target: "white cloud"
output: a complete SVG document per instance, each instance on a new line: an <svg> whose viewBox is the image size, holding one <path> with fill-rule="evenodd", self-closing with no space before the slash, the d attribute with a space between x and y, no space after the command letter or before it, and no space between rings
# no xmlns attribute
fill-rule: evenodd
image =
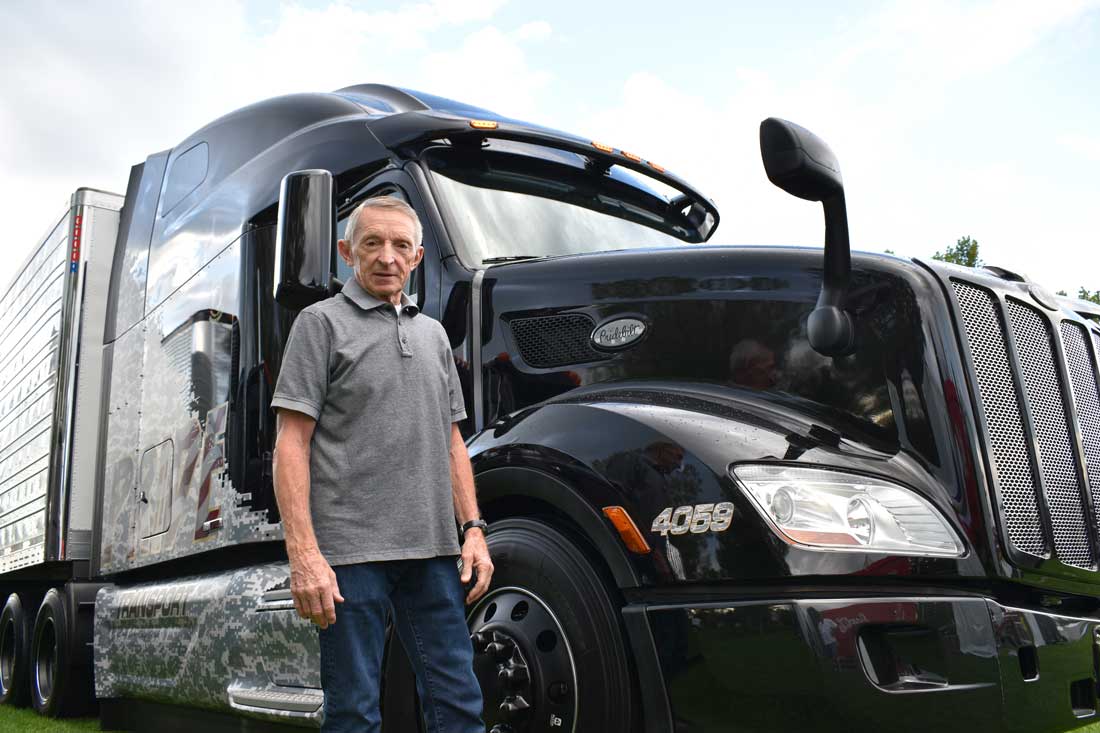
<svg viewBox="0 0 1100 733"><path fill-rule="evenodd" d="M515 35L518 40L525 41L539 41L544 40L550 36L552 32L552 27L548 22L540 20L527 23L518 28Z"/></svg>
<svg viewBox="0 0 1100 733"><path fill-rule="evenodd" d="M531 68L516 34L508 34L493 26L487 26L468 35L457 48L434 52L423 57L415 77L425 90L429 88L446 89L446 95L509 117L538 121L541 94L553 77L551 73Z"/></svg>
<svg viewBox="0 0 1100 733"><path fill-rule="evenodd" d="M968 233L979 239L985 261L1022 271L1051 287L1077 290L1076 279L1090 277L1080 267L1100 250L1100 185L1081 176L1069 183L1048 170L1018 165L1006 150L1004 164L969 163L934 154L941 141L925 122L949 119L955 112L947 106L954 91L1028 52L1074 24L1085 10L1100 3L1044 3L1039 11L1029 3L993 3L963 7L948 3L893 5L871 19L852 25L852 35L873 39L853 48L847 35L837 43L851 47L823 63L818 74L785 85L761 68L735 68L725 95L698 96L686 93L653 72L638 72L624 79L620 97L609 101L577 129L668 166L716 200L724 219L714 241L753 244L819 244L824 239L821 206L790 197L766 181L758 148L758 123L765 117L778 116L803 124L827 140L839 159L844 174L853 248L876 251L890 248L905 256L927 257ZM1044 132L1009 119L999 121L1025 145L1046 145ZM1066 134L1059 142L1087 156L1100 156L1100 139ZM868 95L855 78L870 74L898 82L877 95ZM962 130L980 143L981 126Z"/></svg>
<svg viewBox="0 0 1100 733"><path fill-rule="evenodd" d="M342 1L318 8L283 3L266 19L256 20L243 0L198 0L186 3L69 4L47 3L7 3L0 12L0 217L5 223L5 246L21 255L35 241L74 189L82 185L122 192L131 166L150 154L171 147L203 125L232 110L267 97L299 91L325 91L363 82L394 83L497 108L505 114L538 116L538 99L552 75L529 65L523 47L549 35L549 23L530 23L509 34L486 25L506 0L440 0L407 4L388 10L364 10ZM0 263L0 284L8 280L13 262Z"/></svg>
<svg viewBox="0 0 1100 733"><path fill-rule="evenodd" d="M332 89L367 81L402 84L492 109L502 114L560 127L630 150L668 167L716 199L724 215L718 242L820 244L822 231L820 206L792 198L767 183L759 158L757 125L765 116L786 116L826 138L842 162L855 247L926 256L968 233L978 238L988 259L1007 265L1014 262L1051 287L1076 290L1080 269L1065 265L1100 249L1100 186L1081 175L1071 184L1042 169L954 160L935 149L941 140L929 136L927 123L952 117L951 91L986 78L1055 39L1062 50L1078 41L1100 0L891 3L820 36L811 55L817 62L794 81L760 59L743 55L731 68L712 67L708 49L698 49L699 82L708 93L687 92L659 63L624 75L621 63L602 62L599 82L620 78L620 93L597 98L584 88L562 89L566 67L543 68L532 63L528 47L554 36L546 19L504 27L497 14L504 0L412 2L390 10L364 10L343 1L320 7L285 4L258 21L243 0L196 0L190 3L76 4L3 3L0 20L0 206L10 252L24 253L77 185L122 190L131 164L175 144L200 126L237 107L277 94ZM1083 159L1100 159L1100 141L1091 133L1020 129L1021 144L1076 152ZM978 121L957 134L979 135ZM10 274L0 262L0 283Z"/></svg>
<svg viewBox="0 0 1100 733"><path fill-rule="evenodd" d="M847 50L840 56L839 65L850 65L877 54L888 56L905 82L926 85L989 71L1007 63L1035 46L1054 32L1078 20L1085 11L1100 6L1098 0L990 0L978 3L962 3L949 0L928 0L918 3L896 0L853 25L848 34Z"/></svg>
<svg viewBox="0 0 1100 733"><path fill-rule="evenodd" d="M1058 137L1058 142L1066 148L1085 157L1085 158L1093 161L1100 162L1100 137L1081 134L1064 134Z"/></svg>

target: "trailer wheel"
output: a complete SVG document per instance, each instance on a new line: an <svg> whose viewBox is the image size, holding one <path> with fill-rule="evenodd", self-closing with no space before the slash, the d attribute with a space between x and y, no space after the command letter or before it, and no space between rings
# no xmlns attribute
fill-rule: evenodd
<svg viewBox="0 0 1100 733"><path fill-rule="evenodd" d="M8 598L0 617L0 704L6 704L22 707L27 705L29 700L29 690L27 672L29 663L30 637L29 622L19 595L13 592Z"/></svg>
<svg viewBox="0 0 1100 733"><path fill-rule="evenodd" d="M467 618L475 653L474 667L484 694L484 716L487 729L515 733L562 733L593 731L624 733L630 731L634 705L633 685L617 608L598 572L570 539L545 523L519 518L493 522L486 537L495 567L490 591L470 609Z"/></svg>
<svg viewBox="0 0 1100 733"><path fill-rule="evenodd" d="M37 712L47 717L67 717L83 711L90 693L90 682L72 663L72 649L68 623L69 611L65 598L57 589L50 589L46 594L39 609L35 622L31 652L30 682L31 702Z"/></svg>

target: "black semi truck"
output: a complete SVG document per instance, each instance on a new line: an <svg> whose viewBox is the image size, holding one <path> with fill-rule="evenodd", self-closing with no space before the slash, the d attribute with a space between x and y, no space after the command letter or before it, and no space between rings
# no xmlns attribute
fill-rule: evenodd
<svg viewBox="0 0 1100 733"><path fill-rule="evenodd" d="M315 629L294 613L271 468L275 423L270 400L290 326L301 307L334 294L349 275L334 246L350 210L366 197L388 193L410 202L423 220L425 255L408 292L449 334L470 414L464 425L496 570L490 591L468 613L487 727L496 733L652 733L884 729L1061 731L1096 720L1100 669L1100 398L1100 308L1056 297L1017 273L850 252L840 168L825 144L797 125L770 118L760 125L764 171L782 190L823 204L825 249L710 245L720 215L711 201L660 165L624 150L434 96L378 84L282 97L234 111L133 168L124 197L81 189L2 298L0 371L0 695L54 716L98 706L104 729L284 731L319 726L323 713ZM383 717L389 733L420 728L408 663L395 643L387 654Z"/></svg>

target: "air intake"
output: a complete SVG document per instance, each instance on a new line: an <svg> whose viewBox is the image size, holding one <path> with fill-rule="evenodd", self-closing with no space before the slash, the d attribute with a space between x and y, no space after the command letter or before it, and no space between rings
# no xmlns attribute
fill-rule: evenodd
<svg viewBox="0 0 1100 733"><path fill-rule="evenodd" d="M559 315L512 319L509 325L521 356L528 365L538 368L552 368L608 359L607 355L597 351L590 345L590 337L595 325L591 318L582 314L563 314Z"/></svg>
<svg viewBox="0 0 1100 733"><path fill-rule="evenodd" d="M953 280L979 393L990 460L994 468L1003 530L1008 541L1017 551L1041 558L1054 557L1066 566L1094 570L1096 566L1097 531L1095 497L1100 497L1100 399L1098 395L1096 354L1100 349L1100 336L1084 323L1036 309L1027 303L966 282Z"/></svg>

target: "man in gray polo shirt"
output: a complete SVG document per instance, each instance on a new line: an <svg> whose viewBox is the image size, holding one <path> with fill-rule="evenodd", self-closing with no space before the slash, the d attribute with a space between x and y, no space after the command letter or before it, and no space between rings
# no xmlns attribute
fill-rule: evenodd
<svg viewBox="0 0 1100 733"><path fill-rule="evenodd" d="M429 732L466 733L482 730L480 689L472 670L472 650L465 623L462 586L476 569L477 581L464 600L471 603L486 592L493 569L478 512L469 457L456 423L467 415L447 335L439 323L422 314L403 292L404 284L423 256L421 225L412 208L394 197L365 200L353 213L337 249L355 273L337 296L302 309L292 328L271 405L279 410L273 474L290 564L292 593L298 614L318 624L326 732L380 731L379 686L387 614L392 610L394 627L412 662ZM461 579L453 556L460 554L454 518L463 524Z"/></svg>

